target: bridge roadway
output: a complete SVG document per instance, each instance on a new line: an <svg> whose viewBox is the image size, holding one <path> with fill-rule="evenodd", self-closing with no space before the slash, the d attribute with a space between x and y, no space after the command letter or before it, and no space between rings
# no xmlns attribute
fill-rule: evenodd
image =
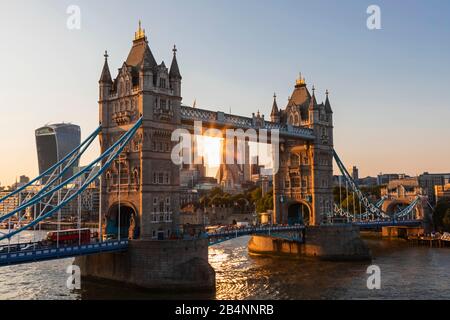
<svg viewBox="0 0 450 320"><path fill-rule="evenodd" d="M422 221L420 220L387 220L385 221L381 220L379 221L355 222L353 222L353 224L359 226L361 230L362 229L377 229L383 227L393 227L397 226L410 227L418 227L422 225Z"/></svg>
<svg viewBox="0 0 450 320"><path fill-rule="evenodd" d="M272 226L260 227L238 228L231 230L222 231L216 232L212 232L208 233L208 238L210 246L226 241L243 236L251 235L256 234L264 234L271 235L274 237L287 238L291 240L297 241L301 237L291 233L299 232L306 228L302 225L296 225L294 226ZM288 236L284 235L280 235L280 231L282 233L288 233Z"/></svg>
<svg viewBox="0 0 450 320"><path fill-rule="evenodd" d="M13 265L36 262L50 260L60 259L90 254L112 252L123 251L127 249L128 245L128 240L110 240L110 241L68 246L67 245L53 246L42 246L39 242L31 243L24 243L16 245L5 245L0 248L0 266Z"/></svg>
<svg viewBox="0 0 450 320"><path fill-rule="evenodd" d="M84 255L112 252L126 251L128 247L128 239L122 240L110 240L102 242L94 242L86 244L50 246L44 245L40 242L33 242L5 245L0 246L0 266L13 265L66 258ZM238 228L231 230L205 233L201 237L208 238L210 246L218 244L236 238L256 234L266 234L276 238L300 242L304 241L302 232L306 227L302 225L297 225L293 226L274 226ZM421 225L421 221L415 220L407 220L403 221L382 221L360 222L353 222L353 224L358 226L362 229L380 228L384 226L408 226L412 227Z"/></svg>
<svg viewBox="0 0 450 320"><path fill-rule="evenodd" d="M54 246L43 245L42 242L28 242L16 244L4 245L0 246L0 266L13 265L43 261L60 259L78 256L101 253L125 251L128 246L128 239L122 240L112 240L101 242L95 242L77 245L64 245ZM273 232L281 233L285 232L290 233L299 231L305 227L301 226L269 226L267 227L260 227L238 228L231 230L207 233L200 237L209 238L209 245L213 245L238 237L254 234L270 234ZM286 234L278 237L285 237L294 240L299 236Z"/></svg>

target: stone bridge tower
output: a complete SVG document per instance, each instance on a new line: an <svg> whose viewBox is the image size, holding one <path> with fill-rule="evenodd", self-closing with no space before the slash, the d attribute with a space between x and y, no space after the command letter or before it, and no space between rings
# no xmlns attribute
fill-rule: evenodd
<svg viewBox="0 0 450 320"><path fill-rule="evenodd" d="M287 126L305 127L314 130L314 141L305 141L293 138L286 138L280 142L280 157L278 173L274 177L274 215L272 219L274 223L296 223L301 222L312 225L318 225L323 222L327 214L332 212L333 208L332 183L333 169L333 126L332 111L327 90L325 102L319 104L316 100L314 86L312 90L312 96L307 88L305 80L300 77L296 82L294 90L284 110L279 110L275 96L271 114L271 121Z"/></svg>
<svg viewBox="0 0 450 320"><path fill-rule="evenodd" d="M150 49L145 32L139 22L139 28L135 34L133 44L126 60L122 65L115 79L111 78L108 63L108 56L105 52L105 61L99 84L99 114L102 131L100 137L101 153L109 147L142 116L143 124L129 144L101 178L101 208L103 228L104 233L114 237L120 234L120 238L143 239L166 239L177 231L179 206L179 167L172 162L170 157L172 149L171 134L180 125L181 77L176 57L176 50L174 46L172 63L169 71L164 63L157 63Z"/></svg>

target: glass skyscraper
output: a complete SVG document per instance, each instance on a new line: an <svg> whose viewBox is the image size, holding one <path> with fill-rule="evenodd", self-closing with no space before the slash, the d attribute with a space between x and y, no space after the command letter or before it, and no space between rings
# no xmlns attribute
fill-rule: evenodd
<svg viewBox="0 0 450 320"><path fill-rule="evenodd" d="M53 124L42 127L35 131L37 151L39 170L40 175L53 165L62 159L73 150L81 144L81 131L79 126L77 125L63 123L61 124ZM80 166L77 160L70 169L66 173L63 178L64 180L72 176L73 168ZM47 181L49 177L47 176L42 179L43 184Z"/></svg>

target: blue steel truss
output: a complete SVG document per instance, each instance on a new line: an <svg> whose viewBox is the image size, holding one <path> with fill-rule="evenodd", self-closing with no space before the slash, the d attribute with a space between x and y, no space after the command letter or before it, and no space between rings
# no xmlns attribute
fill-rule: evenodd
<svg viewBox="0 0 450 320"><path fill-rule="evenodd" d="M74 180L86 172L91 170L94 165L107 158L106 162L104 163L99 171L89 179L86 180L80 188L66 199L46 213L40 216L24 226L6 234L0 235L0 241L4 239L9 239L13 236L23 231L32 227L47 218L51 216L71 201L80 194L107 169L115 158L120 154L142 124L142 117L129 130L101 155L82 170L57 186L33 200L27 202L4 216L0 217L0 221L4 220L27 207L33 205L46 196L51 194L63 188L67 184Z"/></svg>
<svg viewBox="0 0 450 320"><path fill-rule="evenodd" d="M354 193L357 195L366 210L364 217L368 218L371 215L377 219L381 219L390 220L391 218L390 216L381 210L381 206L379 207L371 203L369 199L364 195L355 182L343 163L340 159L335 150L333 150L333 155L339 169ZM401 211L396 213L392 218L394 220L404 217L410 214L414 209L420 200L419 195L414 201ZM343 215L335 207L335 211L340 215ZM344 215L353 217L353 215L349 213L345 213Z"/></svg>
<svg viewBox="0 0 450 320"><path fill-rule="evenodd" d="M68 258L78 256L102 253L124 251L128 249L128 240L116 240L114 241L109 241L98 243L85 244L69 246L51 247L47 247L24 251L17 251L8 253L0 254L0 266L14 265L28 263Z"/></svg>
<svg viewBox="0 0 450 320"><path fill-rule="evenodd" d="M212 232L207 234L209 242L209 246L215 245L223 242L241 237L250 235L263 234L272 236L276 238L281 238L290 240L295 241L300 241L301 237L296 234L294 235L291 233L300 232L306 227L302 225L296 225L294 226L278 226L256 227L252 227L232 230L217 232ZM289 234L287 235L282 235L283 232Z"/></svg>
<svg viewBox="0 0 450 320"><path fill-rule="evenodd" d="M70 158L71 160L63 167L65 167L60 173L57 177L46 183L46 185L36 194L39 195L44 191L56 181L65 173L69 170L72 165L79 159L101 131L101 126L100 126L90 135L77 147L69 153L63 158L59 161L46 170L41 174L23 186L0 198L0 203L17 194L23 191L28 187L39 181L44 177L53 172L66 163Z"/></svg>
<svg viewBox="0 0 450 320"><path fill-rule="evenodd" d="M422 221L418 220L404 220L400 221L377 221L357 222L353 222L353 225L359 226L362 229L379 229L382 227L393 227L397 226L408 227L418 227L422 225Z"/></svg>

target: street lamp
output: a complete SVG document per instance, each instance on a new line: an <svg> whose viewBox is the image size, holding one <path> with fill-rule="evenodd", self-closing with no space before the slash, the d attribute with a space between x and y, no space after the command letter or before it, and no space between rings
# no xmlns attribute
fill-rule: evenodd
<svg viewBox="0 0 450 320"><path fill-rule="evenodd" d="M280 197L280 204L281 202L280 211L280 217L282 221L283 213L283 205L285 201L284 197L282 194Z"/></svg>

